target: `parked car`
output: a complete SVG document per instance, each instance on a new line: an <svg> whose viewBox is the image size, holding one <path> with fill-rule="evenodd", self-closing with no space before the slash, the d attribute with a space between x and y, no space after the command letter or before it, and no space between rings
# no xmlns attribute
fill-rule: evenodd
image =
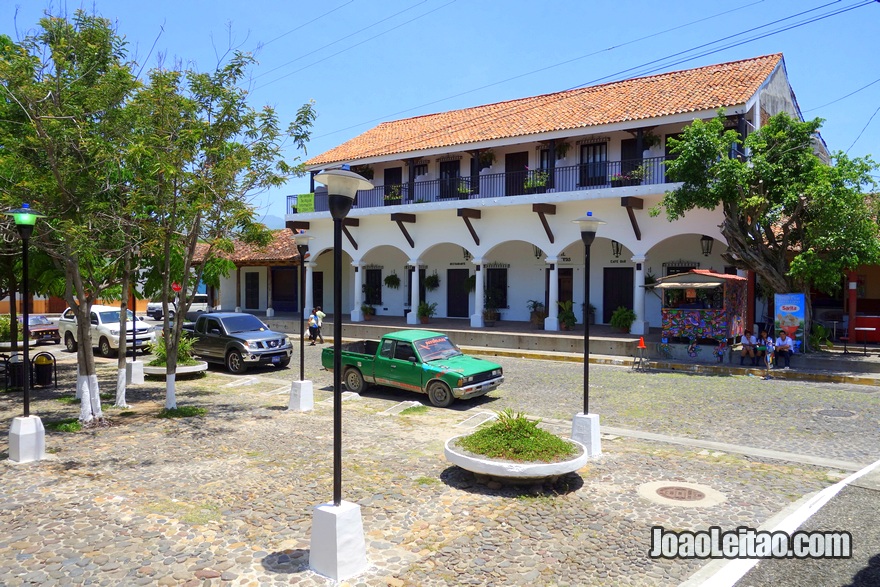
<svg viewBox="0 0 880 587"><path fill-rule="evenodd" d="M380 340L362 340L343 345L341 352L343 379L347 388L352 392L359 393L366 389L368 384L378 384L427 394L430 402L437 407L447 407L456 399L464 400L483 395L497 388L504 380L502 367L494 362L465 355L444 333L419 330L403 330L384 335ZM329 347L322 350L322 365L329 370L333 369L334 349Z"/></svg>
<svg viewBox="0 0 880 587"><path fill-rule="evenodd" d="M183 330L195 338L192 349L193 355L206 361L224 364L231 373L243 373L249 365L260 364L285 367L290 363L292 354L292 345L287 334L272 331L258 318L250 314L230 312L200 314L194 324L183 324Z"/></svg>
<svg viewBox="0 0 880 587"><path fill-rule="evenodd" d="M204 313L209 311L208 300L207 294L195 294L193 300L186 314L186 319L191 320L195 320L199 314ZM164 317L163 305L160 300L159 302L149 302L147 306L146 314L157 321ZM169 311L169 318L173 320L177 312L178 305L175 300L168 303Z"/></svg>
<svg viewBox="0 0 880 587"><path fill-rule="evenodd" d="M56 344L60 343L61 340L58 326L49 320L46 316L40 315L29 315L27 331L30 335L30 339L37 344L41 342L50 342ZM20 323L23 322L23 317L19 315L18 319Z"/></svg>
<svg viewBox="0 0 880 587"><path fill-rule="evenodd" d="M112 356L118 351L120 344L120 308L108 306L95 305L91 307L90 319L91 325L90 329L91 345L98 348L100 355L106 357ZM132 311L127 311L125 346L130 349L132 328L135 330L135 350L153 342L155 335L154 328L139 318L135 322ZM79 345L75 312L71 308L67 308L62 314L58 322L59 332L68 351L75 352Z"/></svg>

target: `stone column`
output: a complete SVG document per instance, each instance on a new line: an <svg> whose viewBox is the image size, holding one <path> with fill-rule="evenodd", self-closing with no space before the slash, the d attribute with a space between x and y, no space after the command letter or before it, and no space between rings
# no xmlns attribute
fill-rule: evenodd
<svg viewBox="0 0 880 587"><path fill-rule="evenodd" d="M558 306L558 299L559 295L558 286L558 272L557 268L558 260L556 257L546 257L545 261L549 266L550 271L549 280L548 303L547 311L549 315L545 318L544 329L548 331L559 331Z"/></svg>
<svg viewBox="0 0 880 587"><path fill-rule="evenodd" d="M237 266L236 269L236 293L235 312L241 312L241 268Z"/></svg>
<svg viewBox="0 0 880 587"><path fill-rule="evenodd" d="M407 324L411 325L415 325L419 323L417 312L419 301L418 267L420 263L419 259L411 259L408 263L411 274L411 286L410 304L411 310L407 315Z"/></svg>
<svg viewBox="0 0 880 587"><path fill-rule="evenodd" d="M272 270L272 266L267 266L267 306L266 315L268 319L274 316L273 301L273 293Z"/></svg>
<svg viewBox="0 0 880 587"><path fill-rule="evenodd" d="M474 313L470 316L470 323L472 327L484 327L483 317L484 299L484 270L482 267L482 259L475 258L471 260L475 267Z"/></svg>
<svg viewBox="0 0 880 587"><path fill-rule="evenodd" d="M364 320L363 313L361 310L361 305L363 301L363 295L362 291L363 279L362 263L358 262L353 262L352 265L354 268L353 291L353 306L351 310L351 322L360 322Z"/></svg>
<svg viewBox="0 0 880 587"><path fill-rule="evenodd" d="M646 255L634 255L631 259L635 265L634 291L633 300L636 318L631 327L630 333L636 335L644 335L648 334L649 326L646 319L645 300L645 290L644 286L645 280L645 274L644 265L646 261Z"/></svg>

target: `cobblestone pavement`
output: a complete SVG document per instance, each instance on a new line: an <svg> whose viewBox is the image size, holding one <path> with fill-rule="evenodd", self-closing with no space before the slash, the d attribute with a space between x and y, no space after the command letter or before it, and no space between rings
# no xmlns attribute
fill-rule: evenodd
<svg viewBox="0 0 880 587"><path fill-rule="evenodd" d="M602 457L551 485L516 487L478 484L472 475L444 461L443 441L468 430L459 425L474 412L510 407L537 417L567 419L582 408L582 365L503 358L508 381L486 399L391 416L382 413L398 401L423 399L417 395L377 388L346 400L343 409L343 498L361 504L371 568L346 584L375 586L492 585L677 585L700 567L700 561L652 560L647 556L651 525L680 529L757 526L794 501L839 479L842 472L625 438L605 439ZM299 376L296 361L286 370L254 370L236 378L213 368L205 378L177 382L178 405L206 407L204 418L156 419L164 400L164 384L155 381L128 389L128 409L107 409L110 425L72 434L47 430L48 459L38 463L0 463L0 585L331 585L332 581L307 570L312 508L332 497L332 401L330 373L318 370L320 347L308 348L306 376L315 382L316 408L308 414L286 411L290 382ZM643 374L616 367L591 367L591 410L602 414L603 424L864 461L877 459L878 400L874 392L838 386L665 374ZM660 505L637 495L639 485L657 480L706 484L726 496L724 503L706 508ZM74 366L66 355L60 364L60 389L35 389L31 410L47 423L77 416L79 407L58 400L73 395ZM0 414L6 422L21 412L21 393L0 393ZM106 362L98 373L106 394L115 383L115 363ZM851 419L816 415L822 409L853 411ZM6 436L0 437L0 458L6 459Z"/></svg>

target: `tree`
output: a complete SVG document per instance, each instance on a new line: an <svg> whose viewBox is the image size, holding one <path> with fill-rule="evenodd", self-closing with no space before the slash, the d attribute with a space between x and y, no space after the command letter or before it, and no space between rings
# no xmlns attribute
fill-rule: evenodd
<svg viewBox="0 0 880 587"><path fill-rule="evenodd" d="M167 307L164 313L166 360L166 409L176 408L175 373L182 322L200 282L219 286L219 278L233 267L223 254L232 252L234 240L267 245L272 236L265 226L254 221L253 196L271 186L280 186L291 173L301 173L303 168L286 163L281 156L284 135L273 108L253 109L247 102L247 92L239 86L253 60L251 56L235 51L229 60L210 73L182 72L158 68L150 72L150 83L135 99L139 133L129 152L129 167L134 173L133 187L155 227L143 244L154 260L147 282L147 291L159 293L165 302L170 299L171 283L176 281L182 286L177 321L169 323ZM303 150L315 115L311 103L303 105L285 133ZM199 264L194 263L197 247L201 258Z"/></svg>
<svg viewBox="0 0 880 587"><path fill-rule="evenodd" d="M31 242L52 257L56 267L65 273L65 298L77 315L78 341L89 341L90 309L95 300L118 282L120 260L124 258L125 230L116 215L119 194L127 188L120 154L132 130L124 106L138 85L125 54L124 41L114 33L108 20L77 11L72 20L49 16L40 20L41 30L16 44L7 37L0 39L0 90L3 96L0 138L3 154L3 204L16 206L29 201L46 216ZM91 345L85 342L78 353L78 393L82 394L80 419L84 424L103 418Z"/></svg>
<svg viewBox="0 0 880 587"><path fill-rule="evenodd" d="M677 157L667 163L670 180L683 182L680 187L665 194L659 206L651 212L656 215L664 208L669 220L676 220L695 207L711 210L721 207L723 214L721 232L729 245L722 257L733 266L754 271L777 293L799 291L809 296L811 288L831 293L840 287L843 272L862 264L876 263L880 258L880 249L876 209L872 207L862 190L875 185L870 175L878 166L869 159L851 159L842 153L834 153L830 165L824 164L813 152L821 119L801 122L784 113L770 117L767 124L742 141L735 130L724 131L724 117L721 111L717 117L707 122L697 120L685 129L680 140L669 139L671 151ZM742 146L749 157L739 157L734 146ZM806 305L808 329L811 318L810 304Z"/></svg>

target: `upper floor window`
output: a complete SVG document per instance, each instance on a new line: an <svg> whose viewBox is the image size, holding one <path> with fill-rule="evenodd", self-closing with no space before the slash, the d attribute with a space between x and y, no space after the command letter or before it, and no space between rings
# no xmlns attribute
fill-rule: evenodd
<svg viewBox="0 0 880 587"><path fill-rule="evenodd" d="M603 185L607 183L608 166L607 155L607 142L585 144L581 146L581 161L579 177L579 186L590 186Z"/></svg>

